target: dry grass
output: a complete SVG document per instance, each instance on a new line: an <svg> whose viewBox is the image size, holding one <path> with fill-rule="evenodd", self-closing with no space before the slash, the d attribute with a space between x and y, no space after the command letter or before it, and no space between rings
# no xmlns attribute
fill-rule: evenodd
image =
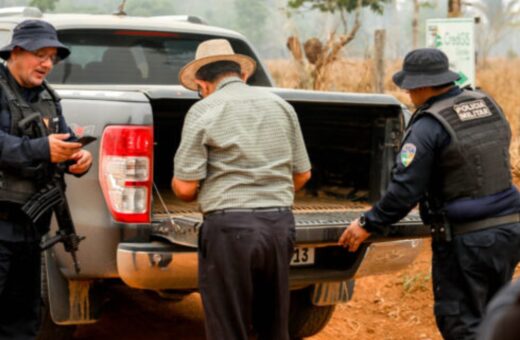
<svg viewBox="0 0 520 340"><path fill-rule="evenodd" d="M512 170L516 184L520 186L520 97L518 93L520 86L520 59L509 60L499 59L490 61L488 67L477 70L477 85L494 97L502 107L511 125L513 136L511 147L511 154ZM339 59L331 66L326 76L326 90L348 92L373 92L373 87L372 81L373 71L371 60L359 60ZM297 68L292 60L271 60L266 63L279 87L295 88L299 82ZM410 107L410 102L407 95L393 84L391 77L401 66L401 61L388 62L385 79L385 92L394 96L399 100Z"/></svg>

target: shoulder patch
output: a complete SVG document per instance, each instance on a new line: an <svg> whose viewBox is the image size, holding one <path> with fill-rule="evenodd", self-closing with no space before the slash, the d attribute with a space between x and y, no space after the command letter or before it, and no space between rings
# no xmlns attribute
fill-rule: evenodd
<svg viewBox="0 0 520 340"><path fill-rule="evenodd" d="M410 143L405 143L401 149L400 154L400 160L404 167L408 167L412 162L415 156L416 152L416 147L414 144Z"/></svg>
<svg viewBox="0 0 520 340"><path fill-rule="evenodd" d="M478 99L480 100L476 100L455 105L453 107L458 116L461 121L467 121L487 117L492 115L492 111L489 108L486 103L483 99Z"/></svg>

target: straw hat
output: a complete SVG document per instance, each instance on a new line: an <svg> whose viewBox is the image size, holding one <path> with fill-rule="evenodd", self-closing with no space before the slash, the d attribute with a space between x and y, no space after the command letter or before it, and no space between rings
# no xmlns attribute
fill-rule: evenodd
<svg viewBox="0 0 520 340"><path fill-rule="evenodd" d="M256 68L256 62L251 58L245 55L239 54L235 54L228 40L224 39L210 39L199 44L196 51L195 60L189 63L182 68L179 74L180 83L187 88L196 91L197 89L197 85L194 80L196 79L195 75L201 67L219 61L230 61L235 62L240 65L242 73L246 74L246 79L253 74Z"/></svg>

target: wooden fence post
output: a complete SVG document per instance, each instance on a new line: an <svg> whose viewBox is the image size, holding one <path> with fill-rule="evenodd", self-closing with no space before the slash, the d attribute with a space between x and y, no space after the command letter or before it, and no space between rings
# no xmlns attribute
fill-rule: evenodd
<svg viewBox="0 0 520 340"><path fill-rule="evenodd" d="M374 92L379 93L384 93L385 64L385 59L384 55L386 31L382 29L375 31L374 44L374 55L373 59L374 71Z"/></svg>

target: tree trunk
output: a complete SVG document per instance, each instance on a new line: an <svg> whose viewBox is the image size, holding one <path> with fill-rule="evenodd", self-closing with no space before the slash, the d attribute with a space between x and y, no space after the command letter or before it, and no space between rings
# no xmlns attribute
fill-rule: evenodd
<svg viewBox="0 0 520 340"><path fill-rule="evenodd" d="M287 41L286 45L295 60L299 76L299 81L298 88L305 89L309 87L308 82L309 84L309 73L307 72L306 63L303 57L302 47L299 38L296 36L290 36Z"/></svg>
<svg viewBox="0 0 520 340"><path fill-rule="evenodd" d="M374 92L379 93L384 93L384 86L385 68L384 57L386 30L375 30L374 47L374 56L373 60L374 64Z"/></svg>
<svg viewBox="0 0 520 340"><path fill-rule="evenodd" d="M418 43L419 27L418 22L419 24L419 15L420 5L419 0L414 0L414 7L412 25L412 48L415 49L418 47Z"/></svg>
<svg viewBox="0 0 520 340"><path fill-rule="evenodd" d="M461 9L462 5L461 4L461 0L449 0L448 5L448 17L460 17L461 15Z"/></svg>

